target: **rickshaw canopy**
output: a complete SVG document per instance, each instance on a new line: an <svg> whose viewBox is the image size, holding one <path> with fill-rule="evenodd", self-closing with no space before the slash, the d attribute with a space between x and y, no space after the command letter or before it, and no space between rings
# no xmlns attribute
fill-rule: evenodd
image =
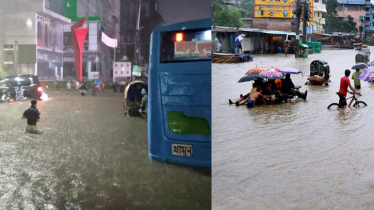
<svg viewBox="0 0 374 210"><path fill-rule="evenodd" d="M367 53L363 52L358 52L355 57L356 64L357 63L365 63L369 62L369 55Z"/></svg>
<svg viewBox="0 0 374 210"><path fill-rule="evenodd" d="M330 71L329 66L327 62L322 60L315 60L311 62L310 67L310 75L313 76L318 75L316 76L324 77L329 75Z"/></svg>
<svg viewBox="0 0 374 210"><path fill-rule="evenodd" d="M124 97L125 101L127 101L138 102L142 100L141 90L144 88L148 93L148 86L145 82L138 80L137 80L128 84L125 89L124 93Z"/></svg>

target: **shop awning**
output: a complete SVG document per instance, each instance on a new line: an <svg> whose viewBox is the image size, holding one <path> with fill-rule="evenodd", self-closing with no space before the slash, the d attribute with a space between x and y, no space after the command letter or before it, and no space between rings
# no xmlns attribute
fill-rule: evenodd
<svg viewBox="0 0 374 210"><path fill-rule="evenodd" d="M299 42L299 45L300 47L309 48L309 46L305 44L304 44L301 42Z"/></svg>

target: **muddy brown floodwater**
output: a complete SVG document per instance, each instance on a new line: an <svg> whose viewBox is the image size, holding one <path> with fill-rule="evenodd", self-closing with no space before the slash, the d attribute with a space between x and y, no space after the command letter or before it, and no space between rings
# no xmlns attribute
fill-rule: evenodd
<svg viewBox="0 0 374 210"><path fill-rule="evenodd" d="M254 55L254 62L235 64L212 64L213 96L213 145L212 152L213 162L212 201L214 210L233 209L367 209L374 209L374 138L371 132L373 128L374 94L374 83L361 82L361 99L369 105L365 108L349 108L338 110L327 110L328 105L339 100L335 92L339 90L340 81L345 69L350 69L355 63L356 50L325 50L320 53L312 54L306 59L295 59L294 55ZM240 94L249 92L253 82L237 83L247 70L257 66L266 69L272 67L276 68L293 67L303 71L303 75L291 75L294 85L302 85L301 91L308 90L308 100L297 99L288 104L268 106L258 106L252 109L242 106L228 105L228 99L237 99ZM330 65L332 76L330 86L306 86L310 62L319 59L326 60ZM374 47L369 48L374 52Z"/></svg>

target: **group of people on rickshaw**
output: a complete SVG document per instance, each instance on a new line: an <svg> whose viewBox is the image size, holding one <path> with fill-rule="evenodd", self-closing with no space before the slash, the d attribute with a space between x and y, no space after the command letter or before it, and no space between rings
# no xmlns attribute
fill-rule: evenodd
<svg viewBox="0 0 374 210"><path fill-rule="evenodd" d="M268 79L266 82L263 78L258 78L253 84L252 90L248 94L240 95L240 98L233 102L233 101L229 99L229 104L236 104L236 106L247 104L247 107L253 107L260 104L267 104L272 105L276 103L286 103L290 102L291 98L296 97L306 100L307 96L307 90L303 93L299 90L302 86L295 86L291 79L290 74L286 74L284 79Z"/></svg>

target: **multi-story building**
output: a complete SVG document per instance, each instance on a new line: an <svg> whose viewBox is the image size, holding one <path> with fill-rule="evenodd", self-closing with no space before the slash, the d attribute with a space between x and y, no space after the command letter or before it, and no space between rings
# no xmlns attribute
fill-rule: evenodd
<svg viewBox="0 0 374 210"><path fill-rule="evenodd" d="M71 27L74 23L87 16L86 22L83 26L83 28L88 28L88 32L86 38L83 49L82 64L82 76L87 78L90 74L99 72L100 76L104 79L108 79L111 77L111 73L114 56L114 50L120 51L117 49L110 48L101 41L101 33L103 32L110 37L118 40L120 37L120 2L116 0L64 0L64 16L71 19L72 24L65 24L63 28L64 36L64 54L63 58L64 68L64 78L75 78L75 62L73 50Z"/></svg>
<svg viewBox="0 0 374 210"><path fill-rule="evenodd" d="M374 32L374 5L369 4L368 6L367 4L367 8L366 15L364 20L365 28L365 32L371 34ZM371 38L373 36L366 36Z"/></svg>
<svg viewBox="0 0 374 210"><path fill-rule="evenodd" d="M350 19L356 22L356 27L358 30L361 25L361 21L366 15L366 11L364 8L367 4L367 0L338 0L339 5L336 9L338 12L338 16L344 20L346 21Z"/></svg>
<svg viewBox="0 0 374 210"><path fill-rule="evenodd" d="M70 19L63 16L63 0L18 0L14 1L4 0L0 0L0 26L1 30L0 37L0 68L12 75L19 74L34 74L39 75L41 79L52 79L56 76L62 76L63 72L63 25L71 23Z"/></svg>
<svg viewBox="0 0 374 210"><path fill-rule="evenodd" d="M121 0L121 36L119 45L121 48L120 56L122 59L125 55L128 61L135 62L135 54L136 48L140 49L139 58L139 63L148 63L149 47L149 39L151 32L154 28L152 25L154 23L158 21L153 18L157 12L158 8L158 0L142 0L141 3L140 18L139 23L140 31L139 35L141 42L140 40L139 46L136 47L135 40L137 29L137 25L139 10L140 0Z"/></svg>
<svg viewBox="0 0 374 210"><path fill-rule="evenodd" d="M134 61L135 43L136 30L139 8L139 0L121 0L121 15L120 13L121 21L120 30L121 32L119 44L120 50L119 59L123 59L125 55L125 60L128 60L132 62Z"/></svg>
<svg viewBox="0 0 374 210"><path fill-rule="evenodd" d="M325 0L314 0L313 11L313 33L317 33L321 34L325 33L324 28L325 23L326 25L325 15L327 12L325 2Z"/></svg>

